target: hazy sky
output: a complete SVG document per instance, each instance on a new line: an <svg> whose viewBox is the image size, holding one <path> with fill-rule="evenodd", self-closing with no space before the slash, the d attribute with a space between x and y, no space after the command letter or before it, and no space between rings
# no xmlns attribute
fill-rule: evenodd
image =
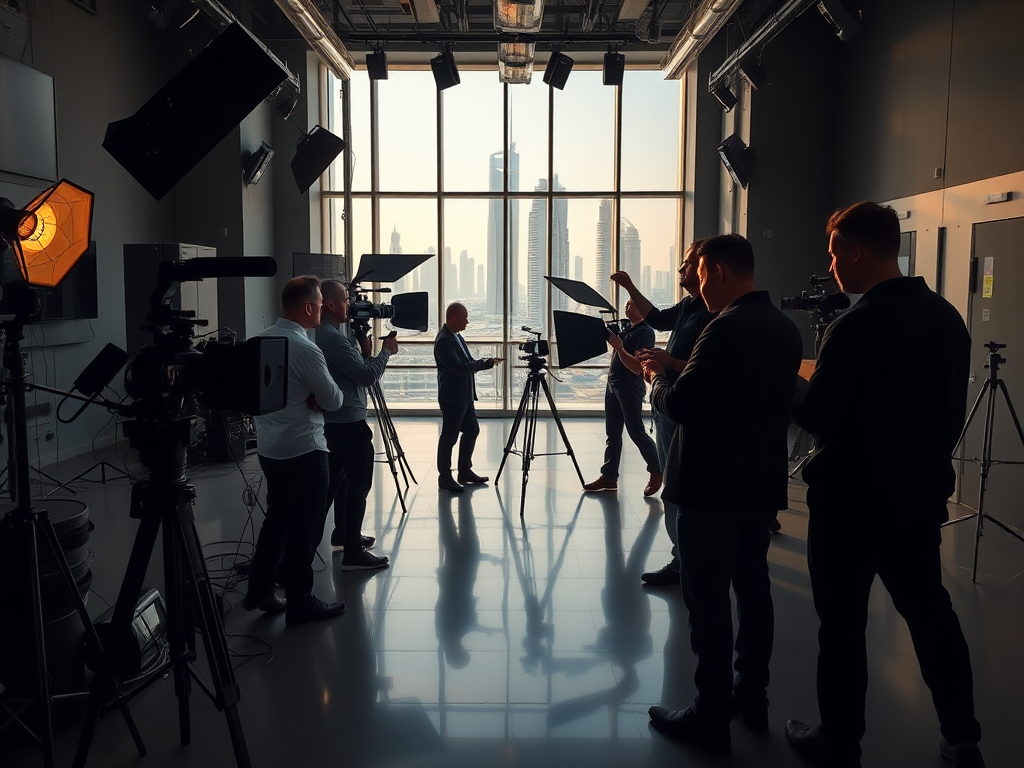
<svg viewBox="0 0 1024 768"><path fill-rule="evenodd" d="M419 191L432 193L437 185L435 113L437 94L430 71L392 71L388 80L379 82L380 191ZM603 86L601 70L573 70L564 91L555 91L554 170L562 187L575 191L610 191L613 187L615 89ZM664 80L661 71L627 71L623 88L622 190L677 190L680 140L680 82ZM444 91L444 187L446 191L487 192L489 155L502 150L502 88L495 71L461 71L461 84ZM531 191L547 173L548 87L537 70L532 85L510 85L511 138L519 155L519 191ZM641 237L643 263L657 269L670 269L669 250L676 240L676 202L672 199L623 201L621 214L635 223ZM393 226L401 233L403 250L408 254L439 245L435 199L381 201L381 250L387 251ZM445 243L456 258L463 249L479 264L485 262L487 250L487 200L447 200L445 211ZM354 192L370 190L369 90L365 73L358 72L352 80ZM582 255L589 271L593 268L599 200L570 200L568 218L571 256ZM369 202L356 200L353 212L356 255L370 249ZM521 281L525 279L526 236L531 201L519 202Z"/></svg>

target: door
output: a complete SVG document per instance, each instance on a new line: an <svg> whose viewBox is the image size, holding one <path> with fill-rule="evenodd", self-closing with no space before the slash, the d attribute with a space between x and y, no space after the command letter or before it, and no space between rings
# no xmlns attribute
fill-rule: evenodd
<svg viewBox="0 0 1024 768"><path fill-rule="evenodd" d="M968 397L968 408L974 404L989 374L986 366L989 351L984 345L992 340L1007 347L998 351L1007 361L998 371L999 378L1005 381L1010 398L1019 419L1024 417L1024 218L974 224L973 250L977 265L976 278L971 299L969 324L972 340L971 382ZM985 502L985 511L1001 521L1019 528L1024 527L1024 465L995 465L990 472ZM997 390L993 428L992 457L994 461L1024 461L1024 448L1014 426L1005 398ZM987 392L970 424L964 441L967 457L981 456L986 417ZM980 464L964 462L961 480L961 501L973 507L977 506L980 477Z"/></svg>

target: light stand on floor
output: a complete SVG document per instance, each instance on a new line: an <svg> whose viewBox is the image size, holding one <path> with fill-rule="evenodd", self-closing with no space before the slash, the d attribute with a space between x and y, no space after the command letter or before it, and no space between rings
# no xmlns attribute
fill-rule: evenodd
<svg viewBox="0 0 1024 768"><path fill-rule="evenodd" d="M984 522L988 520L1018 540L1024 543L1024 535L1000 521L985 511L984 506L989 473L992 466L1004 464L1024 465L1024 461L997 461L992 459L993 430L995 414L996 392L1002 393L1021 443L1024 447L1024 434L1004 381L998 378L999 367L1007 361L997 351L1007 346L993 341L984 346L989 350L987 367L989 374L969 414L954 450L954 456L963 444L968 429L987 392L986 415L983 439L982 456L963 460L980 464L980 483L977 509L970 514L942 523L942 528L972 519L976 519L976 536L972 574L972 583L976 583L980 543L981 538L984 534Z"/></svg>

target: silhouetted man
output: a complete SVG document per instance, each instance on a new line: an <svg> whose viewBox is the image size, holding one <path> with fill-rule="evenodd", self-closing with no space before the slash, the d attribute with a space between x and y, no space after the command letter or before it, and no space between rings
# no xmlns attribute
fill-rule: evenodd
<svg viewBox="0 0 1024 768"><path fill-rule="evenodd" d="M754 253L745 238L734 234L709 238L698 247L700 291L709 310L718 313L699 338L683 371L671 385L657 360L644 361L644 372L653 383L652 400L661 411L679 425L670 448L663 497L679 506L677 538L680 558L682 593L689 615L691 646L697 657L695 676L697 695L693 706L683 710L649 709L653 725L667 734L722 755L731 752L730 722L735 705L750 730L767 731L769 664L773 643L774 618L767 561L770 519L787 504L788 470L787 429L802 349L800 334L793 322L773 305L767 292L754 289ZM733 636L730 585L736 595L739 624L736 640L735 685L733 678Z"/></svg>
<svg viewBox="0 0 1024 768"><path fill-rule="evenodd" d="M454 302L446 308L446 321L435 337L434 354L437 367L438 399L442 415L442 426L437 452L437 463L439 488L458 493L463 492L465 484L485 483L490 478L477 475L472 470L472 456L479 428L474 402L477 398L474 378L476 372L492 368L504 359L499 357L479 359L473 358L461 334L468 324L468 310L462 303ZM451 467L452 448L459 441L458 468L458 481L452 476Z"/></svg>
<svg viewBox="0 0 1024 768"><path fill-rule="evenodd" d="M930 688L940 723L942 757L957 766L984 766L978 746L982 730L974 715L972 673L968 647L948 594L941 583L940 524L948 519L946 503L956 484L950 457L964 424L970 361L970 338L960 313L918 277L904 277L899 269L900 225L893 209L863 201L833 214L827 225L832 273L843 292L865 295L827 328L807 390L794 409L794 421L816 438L817 450L804 469L809 513L807 545L814 604L820 620L817 686L821 726L810 727L791 719L786 734L799 752L818 765L839 768L860 765L867 680L866 628L870 587L877 574L909 627L924 681ZM876 534L850 541L851 521L862 517L866 509L885 526ZM878 464L877 440L886 434L899 439L900 451L891 465Z"/></svg>

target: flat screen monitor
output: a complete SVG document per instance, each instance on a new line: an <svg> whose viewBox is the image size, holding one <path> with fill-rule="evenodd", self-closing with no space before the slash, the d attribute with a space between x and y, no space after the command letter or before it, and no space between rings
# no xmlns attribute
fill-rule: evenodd
<svg viewBox="0 0 1024 768"><path fill-rule="evenodd" d="M4 105L4 114L0 122L0 171L49 181L58 179L54 78L49 75L8 57L0 56L0 104Z"/></svg>

